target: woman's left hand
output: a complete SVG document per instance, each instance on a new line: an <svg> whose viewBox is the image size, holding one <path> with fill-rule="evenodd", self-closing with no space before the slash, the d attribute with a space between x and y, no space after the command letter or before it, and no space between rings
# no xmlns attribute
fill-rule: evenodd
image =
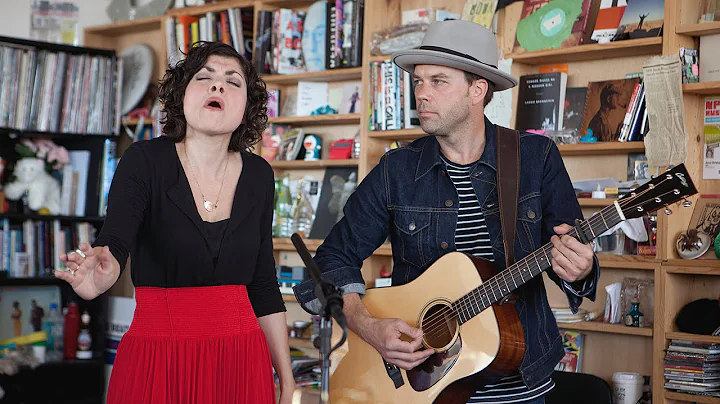
<svg viewBox="0 0 720 404"><path fill-rule="evenodd" d="M278 402L280 404L292 404L294 392L296 387L294 381L292 383L285 386L281 386L280 391L280 398Z"/></svg>

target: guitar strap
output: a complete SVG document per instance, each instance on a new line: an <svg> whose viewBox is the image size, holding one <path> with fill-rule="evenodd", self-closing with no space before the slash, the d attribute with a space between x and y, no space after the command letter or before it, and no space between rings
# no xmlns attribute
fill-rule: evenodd
<svg viewBox="0 0 720 404"><path fill-rule="evenodd" d="M499 205L502 231L506 262L506 268L515 262L514 253L515 235L517 219L517 208L519 188L519 166L520 162L519 141L520 134L519 131L497 126L497 176Z"/></svg>

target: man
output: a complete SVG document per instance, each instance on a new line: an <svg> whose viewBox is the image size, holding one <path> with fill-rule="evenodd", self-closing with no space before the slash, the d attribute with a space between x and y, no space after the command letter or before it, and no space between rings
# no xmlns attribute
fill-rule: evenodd
<svg viewBox="0 0 720 404"><path fill-rule="evenodd" d="M412 281L442 255L457 250L493 261L499 268L506 266L496 186L497 128L484 117L484 108L491 100L493 91L507 89L517 85L517 80L497 69L497 47L494 35L480 25L465 21L444 21L431 24L420 48L393 54L393 62L413 75L418 112L422 128L429 136L414 141L411 145L388 152L360 184L345 206L345 216L334 227L314 257L325 278L342 289L349 328L378 351L385 360L404 369L410 369L423 362L433 350L419 350L422 338L421 331L397 319L373 319L361 301L365 286L360 270L363 261L390 236L394 266L391 284L398 285ZM518 216L514 253L517 261L549 241L554 244L550 276L566 293L571 308L576 311L584 296L594 300L599 269L591 247L569 236L561 237L582 214L557 147L549 138L524 133L520 139L520 170ZM537 277L518 289L515 305L521 321L526 341L526 352L518 372L493 385L480 386L469 402L510 402L543 403L543 397L553 386L550 375L564 353L556 323L549 307L542 279ZM320 308L310 281L295 287L296 297L308 311L317 312ZM409 342L400 339L402 333L413 340ZM448 283L453 281L452 273L448 273Z"/></svg>

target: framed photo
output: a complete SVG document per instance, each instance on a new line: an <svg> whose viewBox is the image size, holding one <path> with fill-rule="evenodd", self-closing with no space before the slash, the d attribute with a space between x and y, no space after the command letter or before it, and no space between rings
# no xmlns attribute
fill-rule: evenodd
<svg viewBox="0 0 720 404"><path fill-rule="evenodd" d="M720 195L701 195L701 197L696 201L689 227L690 228L701 230L711 236L712 240L716 237L720 231Z"/></svg>

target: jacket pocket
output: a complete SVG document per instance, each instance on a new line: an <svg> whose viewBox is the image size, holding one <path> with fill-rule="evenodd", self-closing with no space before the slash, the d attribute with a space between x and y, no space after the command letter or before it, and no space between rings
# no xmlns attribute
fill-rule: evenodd
<svg viewBox="0 0 720 404"><path fill-rule="evenodd" d="M401 245L401 259L407 263L419 267L424 267L427 261L427 248L423 245L430 239L429 235L431 219L431 212L405 211L394 210L393 223L399 240Z"/></svg>
<svg viewBox="0 0 720 404"><path fill-rule="evenodd" d="M517 217L518 221L517 228L517 238L521 247L527 254L539 248L540 236L540 229L542 217L542 201L539 193L533 193L520 198L518 205Z"/></svg>

